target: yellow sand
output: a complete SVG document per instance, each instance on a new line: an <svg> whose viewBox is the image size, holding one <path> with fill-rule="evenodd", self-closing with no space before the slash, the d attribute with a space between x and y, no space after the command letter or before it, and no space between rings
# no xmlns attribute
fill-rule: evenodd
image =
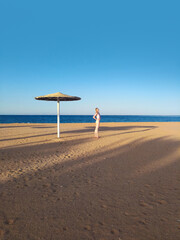
<svg viewBox="0 0 180 240"><path fill-rule="evenodd" d="M171 239L175 240L180 238L179 186L180 182L179 174L180 160L180 123L100 123L100 139L93 138L94 124L61 124L61 139L56 138L56 124L0 124L0 222L0 239L39 239L48 240L69 239L76 240L87 239L148 240Z"/></svg>

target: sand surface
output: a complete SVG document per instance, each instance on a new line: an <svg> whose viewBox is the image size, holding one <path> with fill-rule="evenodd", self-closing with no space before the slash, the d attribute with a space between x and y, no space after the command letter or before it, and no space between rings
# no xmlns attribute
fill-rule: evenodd
<svg viewBox="0 0 180 240"><path fill-rule="evenodd" d="M0 239L17 240L35 240L39 239L46 240L97 240L180 240L180 190L180 123L102 123L100 127L100 136L98 140L93 138L94 124L61 124L62 135L60 140L56 138L56 124L0 124Z"/></svg>

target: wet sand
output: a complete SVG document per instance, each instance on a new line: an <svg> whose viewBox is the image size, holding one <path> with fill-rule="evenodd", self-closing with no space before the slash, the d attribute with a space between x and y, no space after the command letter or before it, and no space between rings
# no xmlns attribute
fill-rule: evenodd
<svg viewBox="0 0 180 240"><path fill-rule="evenodd" d="M93 138L94 124L86 124L61 124L61 139L56 139L56 124L0 124L0 239L9 240L35 240L39 239L46 240L93 240L180 240L180 176L179 172L180 166L180 123L102 123L100 127L100 139Z"/></svg>

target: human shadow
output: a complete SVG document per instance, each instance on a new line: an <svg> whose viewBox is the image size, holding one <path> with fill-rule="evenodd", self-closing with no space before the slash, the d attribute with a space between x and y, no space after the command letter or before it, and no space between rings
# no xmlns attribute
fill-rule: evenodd
<svg viewBox="0 0 180 240"><path fill-rule="evenodd" d="M99 130L100 132L109 131L122 131L135 129L139 128L140 129L146 129L150 130L158 127L156 126L140 126L136 125L138 126L114 126L116 127L108 126L100 126ZM88 126L83 129L79 129L67 131L62 131L62 133L78 133L93 132L95 128L96 127Z"/></svg>

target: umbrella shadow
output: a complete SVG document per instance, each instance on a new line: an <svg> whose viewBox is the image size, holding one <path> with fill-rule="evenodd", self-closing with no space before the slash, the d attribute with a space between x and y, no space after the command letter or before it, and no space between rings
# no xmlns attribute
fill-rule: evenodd
<svg viewBox="0 0 180 240"><path fill-rule="evenodd" d="M24 139L33 138L46 136L51 135L55 135L58 133L48 133L48 134L34 135L25 137L11 138L5 139L1 139L0 141L4 141L17 140Z"/></svg>
<svg viewBox="0 0 180 240"><path fill-rule="evenodd" d="M31 127L32 128L40 129L43 128L57 128L54 126L49 126L43 127L45 126L33 127L35 126Z"/></svg>

